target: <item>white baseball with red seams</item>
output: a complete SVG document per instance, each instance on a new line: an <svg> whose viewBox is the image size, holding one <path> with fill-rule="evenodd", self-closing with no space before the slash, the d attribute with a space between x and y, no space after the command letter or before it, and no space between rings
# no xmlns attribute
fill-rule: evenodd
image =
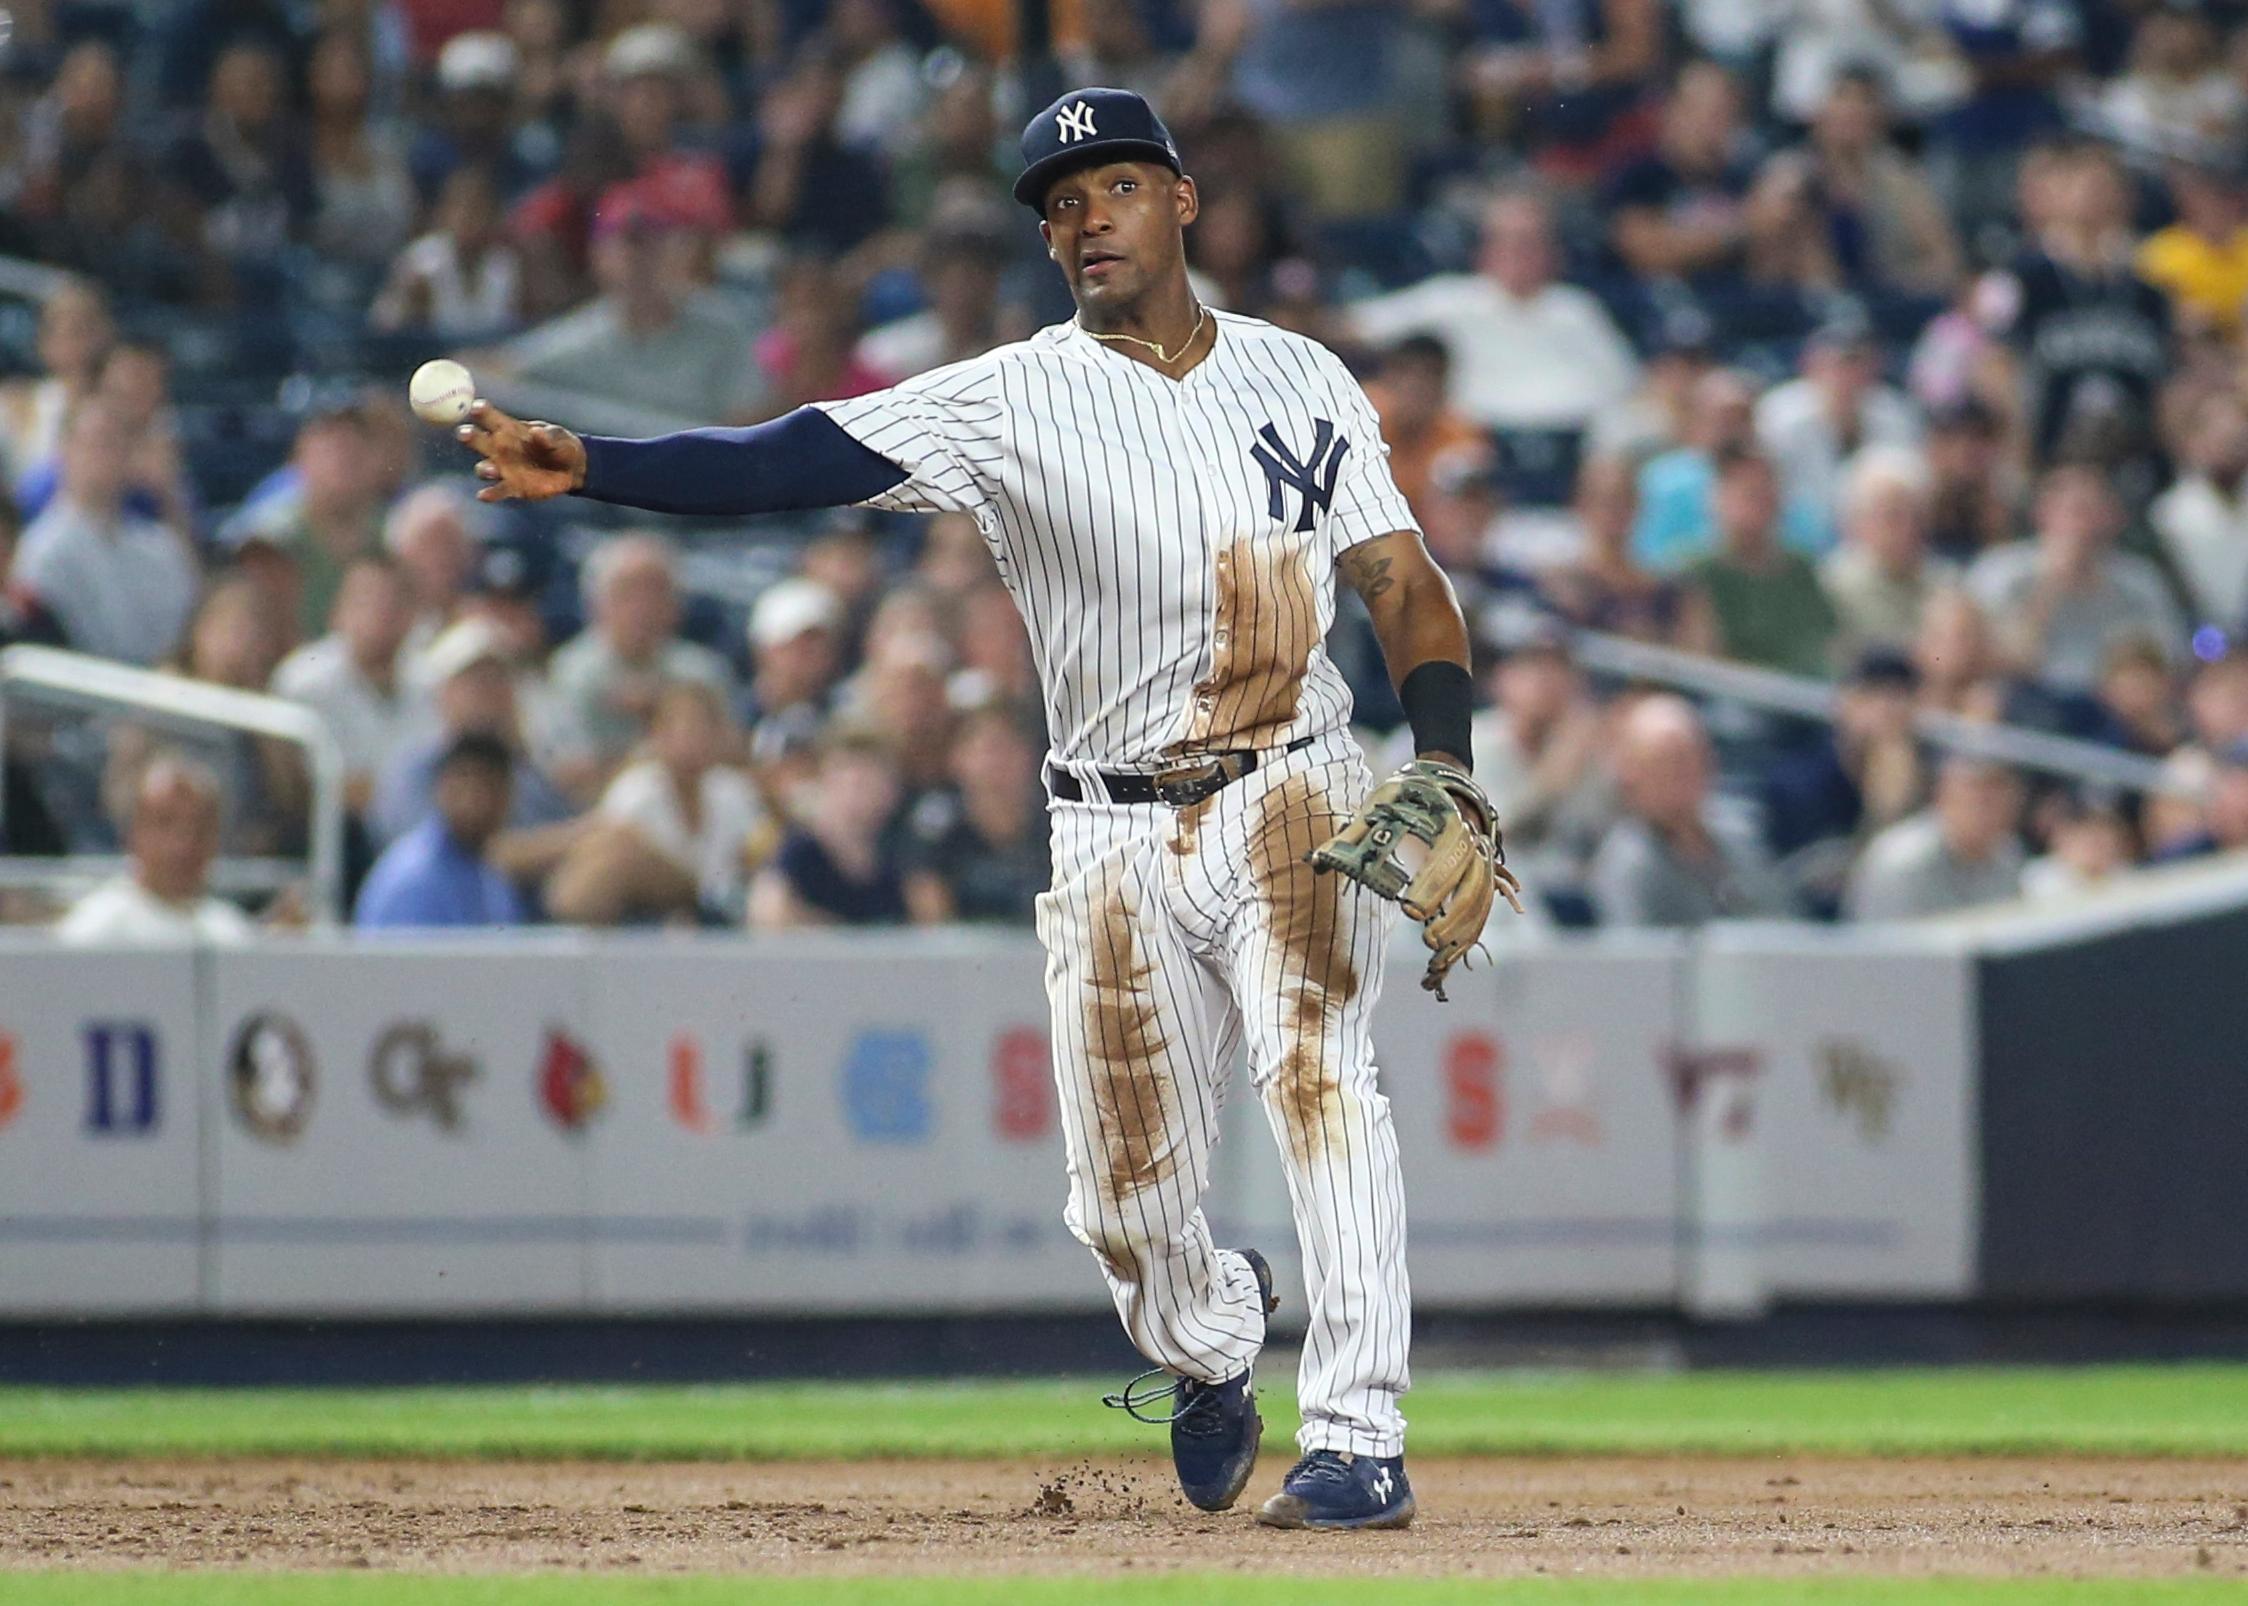
<svg viewBox="0 0 2248 1606"><path fill-rule="evenodd" d="M1313 875L1303 856L1345 822L1370 785L1350 733L1351 694L1323 647L1335 613L1337 558L1350 547L1418 527L1395 485L1372 406L1338 358L1314 341L1247 317L1215 312L1216 340L1203 360L1177 380L1066 325L868 396L817 405L908 478L867 505L898 511L959 511L974 517L1027 624L1045 703L1052 775L1067 774L1083 801L1052 798L1053 885L1038 901L1068 1168L1068 1226L1097 1256L1130 1337L1155 1366L1218 1383L1254 1361L1265 1331L1253 1274L1243 1257L1214 1245L1201 1206L1224 1081L1241 1052L1282 1153L1304 1262L1309 1323L1299 1376L1300 1447L1388 1457L1402 1453L1410 1317L1398 1151L1369 1036L1389 906L1345 877ZM1205 752L1257 752L1259 767L1193 806L1112 802L1102 772L1151 775Z"/></svg>
<svg viewBox="0 0 2248 1606"><path fill-rule="evenodd" d="M409 405L418 417L433 425L450 426L464 421L475 395L474 382L470 371L458 361L438 359L423 363L414 373L409 383Z"/></svg>

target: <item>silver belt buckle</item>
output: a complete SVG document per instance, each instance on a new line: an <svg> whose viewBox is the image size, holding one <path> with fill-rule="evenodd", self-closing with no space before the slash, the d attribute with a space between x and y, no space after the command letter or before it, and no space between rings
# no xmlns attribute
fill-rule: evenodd
<svg viewBox="0 0 2248 1606"><path fill-rule="evenodd" d="M1205 799L1248 772L1253 765L1240 763L1234 754L1216 757L1196 766L1180 766L1155 776L1154 787L1158 800L1172 807L1188 807Z"/></svg>

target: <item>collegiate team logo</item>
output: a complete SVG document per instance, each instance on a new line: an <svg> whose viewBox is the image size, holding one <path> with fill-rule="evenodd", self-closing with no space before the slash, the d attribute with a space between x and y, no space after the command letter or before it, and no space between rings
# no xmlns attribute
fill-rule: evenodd
<svg viewBox="0 0 2248 1606"><path fill-rule="evenodd" d="M1286 493L1292 489L1303 497L1294 530L1301 533L1313 529L1315 516L1329 509L1341 462L1351 446L1347 438L1337 434L1332 421L1315 418L1310 452L1300 461L1269 422L1257 431L1262 444L1252 447L1251 455L1263 470L1268 482L1268 517L1278 521L1286 516Z"/></svg>
<svg viewBox="0 0 2248 1606"><path fill-rule="evenodd" d="M868 1030L856 1037L842 1066L839 1088L844 1114L854 1137L865 1143L914 1143L928 1138L934 1125L928 1085L932 1068L929 1042L922 1033L900 1030Z"/></svg>
<svg viewBox="0 0 2248 1606"><path fill-rule="evenodd" d="M272 1011L249 1016L236 1033L228 1055L231 1102L238 1118L252 1134L269 1142L286 1143L299 1136L310 1117L315 1091L315 1061L307 1036L293 1020Z"/></svg>
<svg viewBox="0 0 2248 1606"><path fill-rule="evenodd" d="M606 1101L606 1086L588 1051L564 1030L549 1027L538 1073L538 1098L546 1113L567 1131L577 1131L593 1118Z"/></svg>
<svg viewBox="0 0 2248 1606"><path fill-rule="evenodd" d="M24 1087L17 1068L17 1043L12 1035L0 1032L0 1128L4 1128L12 1122L21 1111L24 1103Z"/></svg>
<svg viewBox="0 0 2248 1606"><path fill-rule="evenodd" d="M722 1122L710 1107L705 1086L704 1054L700 1040L684 1030L674 1035L667 1046L668 1104L672 1120L689 1131L706 1135L716 1131ZM742 1056L742 1098L732 1125L745 1130L762 1124L771 1111L771 1052L761 1039L745 1045Z"/></svg>
<svg viewBox="0 0 2248 1606"><path fill-rule="evenodd" d="M90 1132L106 1135L143 1136L154 1132L159 1121L158 1082L160 1051L154 1028L143 1021L93 1022L83 1028L88 1090L85 1125Z"/></svg>
<svg viewBox="0 0 2248 1606"><path fill-rule="evenodd" d="M464 1122L462 1103L464 1085L478 1075L477 1063L468 1056L446 1051L432 1022L416 1021L395 1023L378 1038L369 1062L369 1075L378 1101L389 1112L408 1119L425 1115L444 1131L456 1131Z"/></svg>

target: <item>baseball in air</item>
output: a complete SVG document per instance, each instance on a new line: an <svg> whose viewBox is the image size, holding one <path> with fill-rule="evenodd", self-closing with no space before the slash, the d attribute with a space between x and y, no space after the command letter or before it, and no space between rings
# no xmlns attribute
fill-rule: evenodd
<svg viewBox="0 0 2248 1606"><path fill-rule="evenodd" d="M447 359L425 362L413 374L409 387L409 403L416 416L433 425L452 426L465 419L475 395L473 377L461 363Z"/></svg>

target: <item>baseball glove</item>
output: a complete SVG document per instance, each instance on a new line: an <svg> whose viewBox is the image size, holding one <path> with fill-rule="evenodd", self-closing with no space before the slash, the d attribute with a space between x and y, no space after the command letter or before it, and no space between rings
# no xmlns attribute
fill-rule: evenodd
<svg viewBox="0 0 2248 1606"><path fill-rule="evenodd" d="M1431 957L1422 985L1445 1001L1444 982L1450 970L1479 939L1498 895L1520 914L1520 882L1505 865L1500 832L1490 803L1468 773L1446 762L1416 758L1378 786L1342 829L1306 857L1317 872L1336 871L1392 900L1420 925Z"/></svg>

